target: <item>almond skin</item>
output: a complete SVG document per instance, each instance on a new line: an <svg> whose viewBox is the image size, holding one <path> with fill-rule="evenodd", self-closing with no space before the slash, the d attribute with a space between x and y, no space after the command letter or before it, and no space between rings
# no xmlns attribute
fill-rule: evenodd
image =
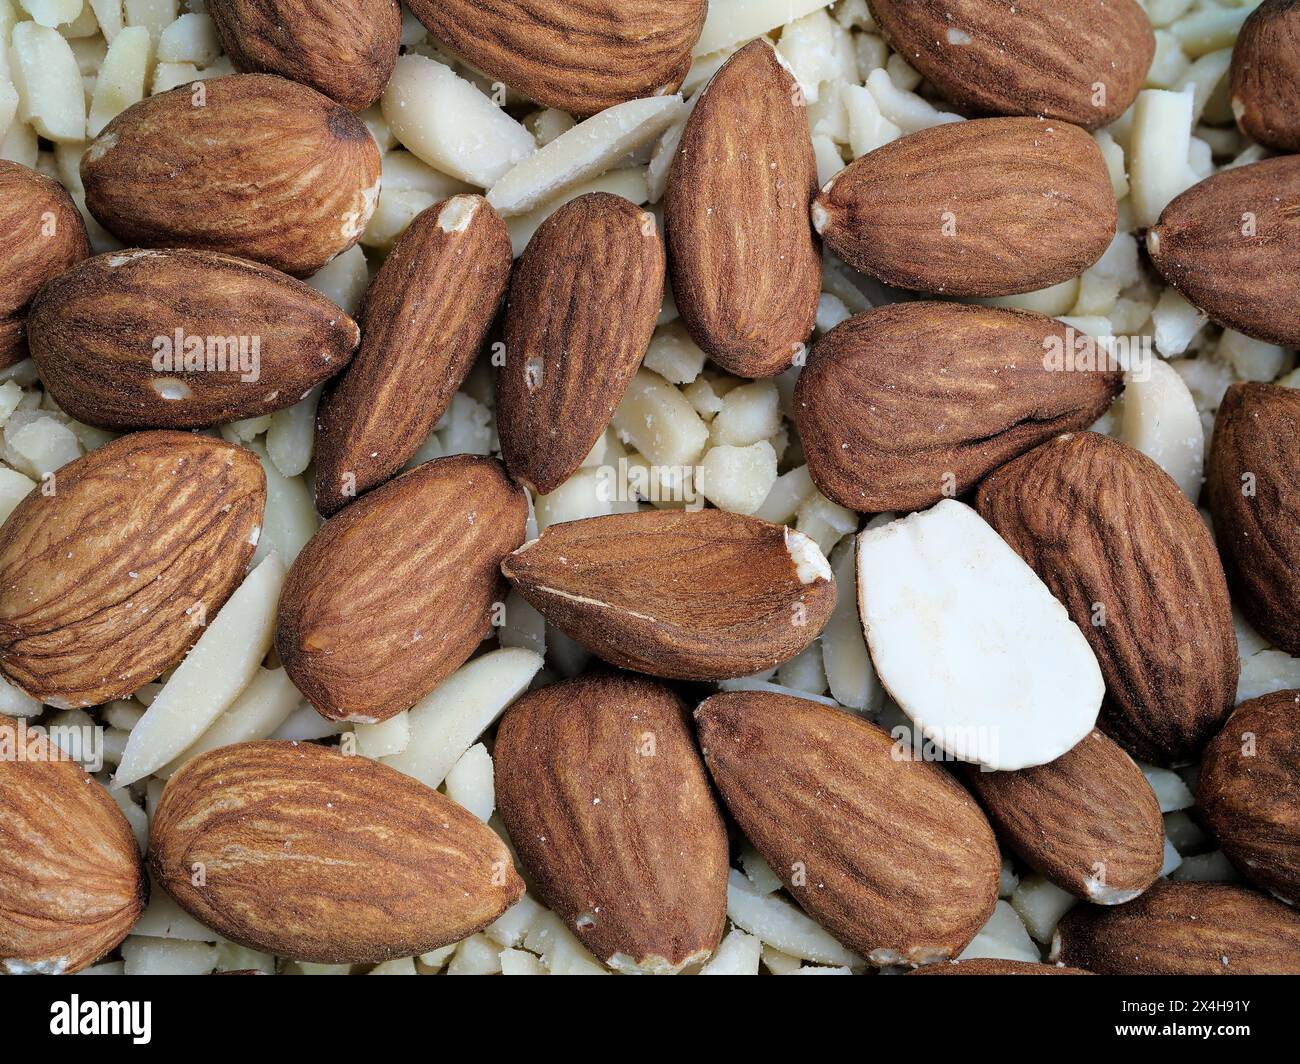
<svg viewBox="0 0 1300 1064"><path fill-rule="evenodd" d="M567 0L412 0L406 5L439 41L492 78L500 80L537 102L585 117L627 100L676 92L690 67L693 48L703 27L708 0L639 0L634 5L621 0L597 0L576 5Z"/></svg>
<svg viewBox="0 0 1300 1064"><path fill-rule="evenodd" d="M1223 883L1160 881L1135 901L1117 907L1077 906L1062 917L1053 946L1053 959L1102 975L1243 975L1300 974L1300 916L1293 909L1254 890Z"/></svg>
<svg viewBox="0 0 1300 1064"><path fill-rule="evenodd" d="M89 966L120 943L144 911L148 890L137 842L121 810L105 789L41 735L26 732L18 721L0 714L0 821L4 843L0 848L0 967L12 975L31 971L69 975Z"/></svg>
<svg viewBox="0 0 1300 1064"><path fill-rule="evenodd" d="M295 404L317 384L346 367L360 339L359 327L330 300L301 282L259 263L207 252L179 250L132 250L108 253L86 260L46 285L33 304L29 320L29 341L35 365L48 391L68 414L88 424L121 431L144 428L203 428L269 413Z"/></svg>
<svg viewBox="0 0 1300 1064"><path fill-rule="evenodd" d="M811 474L819 489L836 503L864 512L923 509L952 494L963 494L992 470L1061 432L1086 428L1104 413L1121 389L1121 373L1112 369L1066 372L1047 367L1051 349L1070 353L1071 333L1062 323L1038 314L949 303L909 302L880 308L842 322L817 342L795 387L795 416Z"/></svg>
<svg viewBox="0 0 1300 1064"><path fill-rule="evenodd" d="M1157 225L1147 232L1146 244L1152 262L1168 283L1216 322L1267 342L1293 347L1300 346L1300 188L1300 156L1286 155L1214 174L1175 198L1163 211Z"/></svg>
<svg viewBox="0 0 1300 1064"><path fill-rule="evenodd" d="M1093 973L1080 969L1050 964L988 958L977 958L969 960L927 965L906 974L913 975L948 975L959 976L982 975L1092 975Z"/></svg>
<svg viewBox="0 0 1300 1064"><path fill-rule="evenodd" d="M968 114L1041 116L1064 120L1091 130L1111 123L1125 112L1142 89L1155 52L1155 35L1145 11L1133 0L1019 0L1012 6L998 0L869 0L882 36L946 97Z"/></svg>
<svg viewBox="0 0 1300 1064"><path fill-rule="evenodd" d="M1253 626L1272 643L1293 656L1300 655L1300 457L1294 444L1300 431L1300 392L1277 385L1240 383L1228 388L1217 413L1207 471L1207 498L1233 598Z"/></svg>
<svg viewBox="0 0 1300 1064"><path fill-rule="evenodd" d="M266 497L266 478L259 461L251 452L219 440L177 432L130 433L59 469L52 479L22 500L0 529L0 671L36 699L57 706L90 706L126 697L177 663L202 632L203 617L212 618L243 578L260 533Z"/></svg>
<svg viewBox="0 0 1300 1064"><path fill-rule="evenodd" d="M590 193L567 203L545 220L529 242L511 282L506 319L505 362L496 379L498 426L504 460L513 477L541 495L555 490L576 471L608 425L648 348L662 303L666 255L652 215L623 198L605 193Z"/></svg>
<svg viewBox="0 0 1300 1064"><path fill-rule="evenodd" d="M395 66L401 39L401 15L398 0L213 0L207 6L225 50L238 71L275 74L306 85L355 112L374 104L382 93Z"/></svg>
<svg viewBox="0 0 1300 1064"><path fill-rule="evenodd" d="M352 112L310 88L267 74L239 74L188 85L142 100L113 119L89 146L80 168L88 208L96 219L125 243L148 247L184 247L215 251L261 262L295 276L308 276L357 243L377 205L381 155L365 124Z"/></svg>
<svg viewBox="0 0 1300 1064"><path fill-rule="evenodd" d="M504 843L493 831L452 800L401 773L362 756L350 756L310 743L268 741L227 745L190 761L168 781L150 828L150 868L158 883L190 914L225 937L250 948L303 961L334 964L371 963L420 954L463 939L496 920L525 890Z"/></svg>
<svg viewBox="0 0 1300 1064"><path fill-rule="evenodd" d="M697 708L695 718L706 763L732 816L802 907L841 942L877 965L929 963L958 955L992 914L997 898L1001 862L993 832L974 800L941 768L933 763L896 757L895 742L883 729L847 713L799 698L763 692L737 692L710 697Z"/></svg>
<svg viewBox="0 0 1300 1064"><path fill-rule="evenodd" d="M360 349L348 371L326 392L318 411L315 455L317 509L327 516L397 473L427 439L468 374L505 295L512 264L511 242L504 223L482 196L455 196L420 213L408 226L368 288L359 316L364 331Z"/></svg>
<svg viewBox="0 0 1300 1064"><path fill-rule="evenodd" d="M829 567L810 539L786 528L720 510L682 511L663 510L614 515L557 524L506 558L501 570L529 603L566 634L611 664L665 678L705 680L751 675L796 656L818 636L834 608L835 583Z"/></svg>
<svg viewBox="0 0 1300 1064"><path fill-rule="evenodd" d="M528 508L524 493L509 481L498 460L460 454L428 462L382 486L327 521L302 550L288 573L278 609L277 649L291 680L325 718L370 723L385 720L410 707L468 659L491 629L493 604L505 599L499 568L503 558L523 541Z"/></svg>
<svg viewBox="0 0 1300 1064"><path fill-rule="evenodd" d="M820 293L822 271L820 248L809 221L809 209L818 183L805 102L794 78L767 42L758 39L732 56L702 90L687 123L669 173L664 205L673 292L682 321L697 344L722 368L744 377L767 377L786 370L802 354L813 330Z"/></svg>
<svg viewBox="0 0 1300 1064"><path fill-rule="evenodd" d="M26 321L29 306L41 286L90 254L87 231L79 210L62 185L28 167L0 159L0 370L27 358Z"/></svg>
<svg viewBox="0 0 1300 1064"><path fill-rule="evenodd" d="M1036 291L1076 276L1102 257L1117 230L1117 207L1105 161L1095 141L1080 129L1061 122L1029 118L992 118L941 125L906 136L857 159L823 188L812 209L814 225L832 251L855 268L896 287L957 297L993 297Z"/></svg>
<svg viewBox="0 0 1300 1064"><path fill-rule="evenodd" d="M1088 639L1105 677L1108 696L1101 715L1101 728L1136 757L1164 765L1178 764L1194 757L1232 711L1238 678L1239 662L1227 586L1214 542L1196 510L1164 471L1139 451L1099 433L1077 433L1056 438L990 475L978 491L978 511L1041 577Z"/></svg>
<svg viewBox="0 0 1300 1064"><path fill-rule="evenodd" d="M668 974L707 959L719 943L725 922L729 852L726 830L682 704L669 687L641 677L602 671L525 694L507 712L497 734L494 756L497 804L521 860L546 905L561 916L587 948L612 967L623 971Z"/></svg>
<svg viewBox="0 0 1300 1064"><path fill-rule="evenodd" d="M1240 129L1252 139L1283 152L1300 152L1300 116L1294 102L1300 94L1300 4L1295 0L1265 0L1246 20L1239 33L1233 50L1230 87L1233 111Z"/></svg>

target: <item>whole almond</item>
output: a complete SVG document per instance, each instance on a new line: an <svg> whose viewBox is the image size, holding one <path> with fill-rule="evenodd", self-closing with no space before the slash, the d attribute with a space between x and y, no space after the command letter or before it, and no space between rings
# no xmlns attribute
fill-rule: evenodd
<svg viewBox="0 0 1300 1064"><path fill-rule="evenodd" d="M991 474L978 491L978 511L1025 560L1064 605L1089 642L1106 677L1107 695L1100 727L1138 758L1166 765L1179 764L1195 756L1231 712L1240 668L1227 586L1214 541L1198 513L1169 476L1142 453L1098 432L1060 436Z"/></svg>
<svg viewBox="0 0 1300 1064"><path fill-rule="evenodd" d="M682 511L663 510L621 514L556 524L506 558L501 569L524 598L564 633L607 661L624 668L666 678L705 680L751 675L796 656L818 636L834 608L835 583L828 563L811 539L790 529L720 510Z"/></svg>
<svg viewBox="0 0 1300 1064"><path fill-rule="evenodd" d="M1071 968L1059 965L989 958L974 958L968 960L926 965L905 974L912 975L944 975L963 976L986 975L1002 976L1039 975L1090 975L1094 974L1077 968Z"/></svg>
<svg viewBox="0 0 1300 1064"><path fill-rule="evenodd" d="M359 315L363 328L362 345L348 371L326 392L318 410L315 454L317 509L327 516L397 473L427 439L470 370L505 295L512 265L511 242L504 223L482 196L461 195L427 208L410 223L368 288Z"/></svg>
<svg viewBox="0 0 1300 1064"><path fill-rule="evenodd" d="M219 440L177 432L138 432L113 441L60 469L19 503L0 529L0 668L8 679L41 702L62 707L95 705L128 696L178 662L243 578L261 531L266 497L265 473L252 452Z"/></svg>
<svg viewBox="0 0 1300 1064"><path fill-rule="evenodd" d="M358 241L377 205L380 176L380 151L364 123L349 110L305 86L271 75L239 74L198 82L144 99L115 117L89 146L80 168L88 208L98 221L127 244L197 248L256 260L296 276L309 276Z"/></svg>
<svg viewBox="0 0 1300 1064"><path fill-rule="evenodd" d="M810 225L809 210L817 182L806 104L797 82L769 44L758 39L732 56L698 95L669 171L664 207L673 291L681 319L697 344L722 368L745 377L766 377L782 372L797 361L812 333L820 294L822 272L820 247Z"/></svg>
<svg viewBox="0 0 1300 1064"><path fill-rule="evenodd" d="M85 423L115 430L147 428L203 428L269 413L295 404L317 384L346 367L360 339L359 327L330 300L302 282L261 264L208 252L180 250L131 250L100 255L80 263L45 286L33 304L29 318L29 342L35 365L47 390L65 412Z"/></svg>
<svg viewBox="0 0 1300 1064"><path fill-rule="evenodd" d="M469 455L458 455L427 462L380 487L327 521L301 551L289 572L280 601L276 646L290 679L326 719L375 723L409 708L467 660L491 629L493 606L504 599L501 560L524 540L527 498L508 478L498 460Z"/></svg>
<svg viewBox="0 0 1300 1064"><path fill-rule="evenodd" d="M720 941L725 923L729 853L726 830L682 704L670 688L642 677L601 671L525 694L507 711L497 734L494 756L497 804L520 858L546 905L560 915L584 944L603 961L617 970L670 974L707 959Z"/></svg>
<svg viewBox="0 0 1300 1064"><path fill-rule="evenodd" d="M936 302L912 302L882 307L842 322L817 342L795 387L795 417L813 480L825 495L845 507L866 512L921 509L973 487L985 474L1059 433L1089 427L1105 412L1121 389L1121 373L1105 364L1071 371L1075 334L1059 321L1033 313ZM1052 353L1064 356L1059 366Z"/></svg>
<svg viewBox="0 0 1300 1064"><path fill-rule="evenodd" d="M148 892L137 840L118 806L105 789L38 731L28 731L27 724L0 714L0 832L5 842L0 848L0 967L9 973L71 974L86 967L117 946L142 914Z"/></svg>
<svg viewBox="0 0 1300 1064"><path fill-rule="evenodd" d="M732 816L801 906L836 938L877 965L924 964L957 956L986 922L996 905L1001 862L992 830L975 802L943 769L933 763L896 756L896 743L883 729L840 710L786 695L746 691L713 696L698 706L695 716L705 761Z"/></svg>
<svg viewBox="0 0 1300 1064"><path fill-rule="evenodd" d="M993 118L935 126L893 141L856 160L823 188L812 209L814 225L833 252L855 268L897 287L957 297L992 297L1035 291L1074 277L1096 262L1112 243L1117 227L1117 207L1105 161L1095 141L1080 129L1062 122L1030 118Z"/></svg>
<svg viewBox="0 0 1300 1064"><path fill-rule="evenodd" d="M498 422L503 458L513 477L539 494L552 493L578 469L610 422L648 348L662 303L665 254L652 214L617 196L596 192L576 198L548 217L530 240L512 279L506 317L505 360L496 379Z"/></svg>
<svg viewBox="0 0 1300 1064"><path fill-rule="evenodd" d="M1300 115L1294 103L1300 93L1300 5L1294 0L1265 0L1250 15L1242 26L1233 49L1230 88L1233 113L1241 130L1254 140L1283 152L1300 151Z"/></svg>
<svg viewBox="0 0 1300 1064"><path fill-rule="evenodd" d="M250 948L301 961L332 964L373 963L421 954L461 940L493 922L522 895L524 889L502 839L465 809L410 777L370 759L308 743L269 741L227 745L191 760L168 781L151 824L149 866L158 883L192 916L224 937Z"/></svg>

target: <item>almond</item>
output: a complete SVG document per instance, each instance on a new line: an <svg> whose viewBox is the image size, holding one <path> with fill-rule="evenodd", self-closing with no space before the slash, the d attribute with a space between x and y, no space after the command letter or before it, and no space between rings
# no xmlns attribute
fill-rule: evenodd
<svg viewBox="0 0 1300 1064"><path fill-rule="evenodd" d="M1066 123L1029 118L992 118L937 126L896 140L856 160L823 188L811 211L815 227L835 254L859 270L897 287L958 297L992 297L1035 291L1077 276L1100 258L1114 240L1118 210L1105 162L1097 143L1086 133Z"/></svg>
<svg viewBox="0 0 1300 1064"><path fill-rule="evenodd" d="M276 645L289 677L325 718L375 724L409 708L465 662L492 628L493 607L505 598L499 568L504 557L524 540L528 502L496 460L466 454L430 461L382 486L327 521L301 551L288 574L280 603Z"/></svg>
<svg viewBox="0 0 1300 1064"><path fill-rule="evenodd" d="M1011 6L1003 0L869 0L884 39L947 98L970 114L1044 116L1092 129L1114 122L1125 112L1142 89L1155 52L1156 39L1148 16L1135 0L1019 0Z"/></svg>
<svg viewBox="0 0 1300 1064"><path fill-rule="evenodd" d="M722 368L748 378L778 374L799 360L812 333L820 294L822 270L819 244L809 222L809 209L816 190L816 170L805 101L797 82L768 43L758 39L732 56L699 94L669 170L664 207L673 291L681 318L696 343Z"/></svg>
<svg viewBox="0 0 1300 1064"><path fill-rule="evenodd" d="M428 208L411 222L368 287L359 316L364 329L361 347L349 370L326 392L318 411L315 455L317 507L322 514L331 515L355 497L388 480L414 455L447 410L475 360L504 297L512 263L510 237L502 220L481 196L461 194Z"/></svg>
<svg viewBox="0 0 1300 1064"><path fill-rule="evenodd" d="M570 201L545 220L529 242L511 282L506 319L505 360L496 380L498 423L503 457L513 477L540 494L550 494L576 471L609 424L649 345L662 303L665 254L652 214L617 196L593 192Z"/></svg>
<svg viewBox="0 0 1300 1064"><path fill-rule="evenodd" d="M690 67L693 50L704 24L708 0L642 0L632 5L619 0L598 0L575 5L567 0L510 0L489 4L465 0L410 0L407 6L432 35L470 63L537 102L580 116L590 115L627 100L676 92Z"/></svg>
<svg viewBox="0 0 1300 1064"><path fill-rule="evenodd" d="M141 100L113 119L90 145L80 165L87 206L96 219L124 242L144 246L178 246L221 252L262 262L296 276L308 276L357 243L378 202L381 155L365 124L347 109L307 87L271 75L240 74L198 82Z"/></svg>
<svg viewBox="0 0 1300 1064"><path fill-rule="evenodd" d="M226 51L237 70L278 75L309 86L354 111L362 110L376 102L386 86L398 56L402 26L398 0L213 0L206 6Z"/></svg>
<svg viewBox="0 0 1300 1064"><path fill-rule="evenodd" d="M1253 890L1229 884L1205 882L1158 882L1138 899L1117 907L1076 906L1061 919L1053 945L1053 959L1103 975L1241 975L1300 974L1300 916L1292 909Z"/></svg>
<svg viewBox="0 0 1300 1064"><path fill-rule="evenodd" d="M116 802L107 791L39 731L6 716L0 716L0 821L3 825L4 845L0 847L0 966L10 974L70 974L88 966L118 945L143 912L148 892L137 841Z"/></svg>
<svg viewBox="0 0 1300 1064"><path fill-rule="evenodd" d="M1193 505L1161 467L1136 450L1097 432L1060 436L991 474L980 488L977 505L982 516L1023 557L1062 603L1089 641L1104 674L1108 692L1101 727L1136 757L1166 766L1194 758L1232 710L1240 667L1227 586L1213 538Z"/></svg>
<svg viewBox="0 0 1300 1064"><path fill-rule="evenodd" d="M929 963L958 955L987 921L997 902L1000 860L994 833L973 799L937 764L897 756L894 740L882 729L845 712L795 697L761 692L736 692L707 698L695 713L704 759L732 816L801 906L841 942L877 965Z"/></svg>
<svg viewBox="0 0 1300 1064"><path fill-rule="evenodd" d="M795 388L795 416L813 480L824 494L842 506L866 512L920 509L971 488L987 473L1060 432L1089 427L1105 412L1121 388L1122 373L1105 365L1078 369L1053 361L1053 352L1072 360L1076 337L1064 324L1039 314L947 303L912 302L883 307L843 322L818 341Z"/></svg>
<svg viewBox="0 0 1300 1064"><path fill-rule="evenodd" d="M668 686L628 674L594 673L523 695L507 712L497 734L494 756L497 804L524 867L547 906L561 916L587 948L616 970L670 974L707 959L718 945L725 924L729 854L726 830L682 704Z"/></svg>
<svg viewBox="0 0 1300 1064"><path fill-rule="evenodd" d="M157 806L150 833L150 868L159 884L192 916L225 937L246 947L302 961L333 964L372 963L425 953L463 939L493 922L522 895L524 889L505 845L493 831L452 800L401 773L369 759L307 743L268 741L229 745L194 758L170 779Z"/></svg>
<svg viewBox="0 0 1300 1064"><path fill-rule="evenodd" d="M26 321L29 306L41 286L90 254L87 230L78 208L61 184L21 164L0 160L0 370L27 358Z"/></svg>
<svg viewBox="0 0 1300 1064"><path fill-rule="evenodd" d="M1049 964L988 958L975 958L968 960L951 962L944 964L931 964L914 970L908 975L953 975L957 976L990 975L998 976L1011 975L1090 975L1094 974L1081 969Z"/></svg>
<svg viewBox="0 0 1300 1064"><path fill-rule="evenodd" d="M346 367L361 337L358 327L336 304L303 283L258 263L207 252L179 250L130 250L100 255L82 262L46 285L33 304L29 319L29 341L35 365L48 391L65 412L85 423L115 430L209 427L293 406L318 383Z"/></svg>
<svg viewBox="0 0 1300 1064"><path fill-rule="evenodd" d="M1145 238L1151 261L1169 284L1173 285L1194 305L1218 323L1264 341L1291 347L1300 346L1300 199L1300 156L1288 155L1223 171L1198 183L1169 203Z"/></svg>
<svg viewBox="0 0 1300 1064"><path fill-rule="evenodd" d="M1300 8L1294 0L1266 0L1250 14L1240 29L1233 51L1230 86L1232 109L1241 130L1252 139L1283 152L1300 152L1300 117L1294 103L1300 92Z"/></svg>
<svg viewBox="0 0 1300 1064"><path fill-rule="evenodd" d="M563 632L610 663L652 675L678 679L713 680L754 674L796 656L818 636L834 609L835 583L828 563L810 538L784 527L719 510L685 511L662 510L613 515L550 525L542 535L506 557L501 570L526 600Z"/></svg>
<svg viewBox="0 0 1300 1064"><path fill-rule="evenodd" d="M131 433L65 466L21 501L0 529L0 671L31 696L55 706L90 706L126 697L178 662L243 578L261 530L267 487L261 464L251 452L218 440L173 431Z"/></svg>

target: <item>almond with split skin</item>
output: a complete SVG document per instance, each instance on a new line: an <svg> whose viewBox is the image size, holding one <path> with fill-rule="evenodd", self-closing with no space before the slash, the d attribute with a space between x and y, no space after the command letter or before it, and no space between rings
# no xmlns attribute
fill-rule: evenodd
<svg viewBox="0 0 1300 1064"><path fill-rule="evenodd" d="M225 746L192 760L173 776L162 793L150 830L150 868L159 884L192 916L225 937L246 947L301 961L332 964L370 963L422 954L463 939L495 921L525 890L505 845L493 831L452 800L397 771L366 758L307 743L264 741Z"/></svg>
<svg viewBox="0 0 1300 1064"><path fill-rule="evenodd" d="M410 223L367 290L359 316L364 331L361 346L349 370L325 393L318 410L315 454L317 509L328 516L397 473L427 439L471 369L505 294L512 264L511 243L504 223L482 196L460 194L427 209Z"/></svg>
<svg viewBox="0 0 1300 1064"><path fill-rule="evenodd" d="M150 247L185 247L214 251L262 262L295 276L308 276L357 243L378 203L381 153L364 123L352 112L310 88L272 75L238 74L195 83L144 99L114 118L89 146L80 166L88 209L102 225L128 244Z"/></svg>
<svg viewBox="0 0 1300 1064"><path fill-rule="evenodd" d="M927 965L912 971L908 975L991 976L1013 976L1066 975L1085 976L1094 974L1081 969L1052 964L988 958L974 958L969 960Z"/></svg>
<svg viewBox="0 0 1300 1064"><path fill-rule="evenodd" d="M779 374L797 361L812 333L821 289L821 254L809 220L809 207L816 190L816 171L805 102L797 82L770 45L759 39L733 55L701 92L685 128L670 169L664 205L673 292L682 320L697 344L722 368L747 378Z"/></svg>
<svg viewBox="0 0 1300 1064"><path fill-rule="evenodd" d="M546 905L561 916L586 947L613 969L670 975L709 958L720 940L725 922L729 852L726 831L682 704L668 686L632 674L596 672L523 695L507 712L497 734L494 756L497 803L520 859Z"/></svg>
<svg viewBox="0 0 1300 1064"><path fill-rule="evenodd" d="M1252 139L1283 152L1300 151L1300 115L1294 103L1300 94L1300 6L1293 0L1265 0L1246 20L1239 33L1233 50L1230 87L1232 107L1239 128Z"/></svg>
<svg viewBox="0 0 1300 1064"><path fill-rule="evenodd" d="M8 679L41 702L62 707L95 705L128 696L178 662L243 578L261 531L267 484L260 462L250 451L218 440L179 432L157 431L128 434L65 466L19 504L0 529L0 668Z"/></svg>
<svg viewBox="0 0 1300 1064"><path fill-rule="evenodd" d="M1101 257L1116 236L1118 213L1104 158L1094 139L1080 129L1060 121L1031 118L990 118L936 126L898 139L856 160L824 187L811 209L814 225L832 251L855 268L896 287L957 297L993 297L1036 291L1077 276Z"/></svg>
<svg viewBox="0 0 1300 1064"><path fill-rule="evenodd" d="M913 302L879 308L839 324L816 344L795 389L795 416L813 480L825 495L841 505L864 512L919 509L972 488L985 474L1060 432L1087 428L1107 410L1121 388L1122 376L1117 368L1108 368L1100 348L1094 348L1101 365L1072 367L1074 333L1060 322L1038 314L949 303Z"/></svg>
<svg viewBox="0 0 1300 1064"><path fill-rule="evenodd" d="M570 201L545 220L529 242L512 279L506 316L505 361L496 378L498 425L504 461L514 478L542 495L554 491L578 469L611 420L649 345L663 299L665 252L652 215L625 199L606 193L591 193Z"/></svg>

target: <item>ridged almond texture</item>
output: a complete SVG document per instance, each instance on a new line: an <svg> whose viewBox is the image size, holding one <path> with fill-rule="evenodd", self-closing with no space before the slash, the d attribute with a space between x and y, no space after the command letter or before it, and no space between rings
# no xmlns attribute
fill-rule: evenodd
<svg viewBox="0 0 1300 1064"><path fill-rule="evenodd" d="M366 722L382 721L410 707L468 659L491 629L493 604L505 599L499 568L504 557L524 541L527 501L497 460L462 454L425 463L377 489L330 519L303 548L288 574L278 610L277 649L291 680L325 718Z"/></svg>
<svg viewBox="0 0 1300 1064"><path fill-rule="evenodd" d="M1079 433L1056 438L988 476L977 496L979 512L1028 563L1064 605L1091 645L1106 681L1107 697L1101 716L1101 728L1138 758L1170 766L1192 758L1221 726L1234 704L1239 664L1228 590L1214 541L1197 512L1170 477L1142 453L1102 434Z"/></svg>
<svg viewBox="0 0 1300 1064"><path fill-rule="evenodd" d="M482 196L455 196L418 214L402 235L367 290L359 316L364 331L360 350L346 373L326 393L318 409L315 455L317 508L328 516L361 494L393 477L424 443L469 372L504 297L512 265L511 242L504 223Z"/></svg>
<svg viewBox="0 0 1300 1064"><path fill-rule="evenodd" d="M0 715L0 863L0 967L11 974L71 974L91 964L118 945L143 912L148 892L137 841L121 810L105 789L40 734L26 731L25 723Z"/></svg>
<svg viewBox="0 0 1300 1064"><path fill-rule="evenodd" d="M1218 409L1207 469L1207 498L1234 601L1263 636L1292 655L1300 655L1300 449L1300 392L1278 385L1242 383L1230 386Z"/></svg>
<svg viewBox="0 0 1300 1064"><path fill-rule="evenodd" d="M922 301L883 307L844 321L818 341L795 387L795 416L811 475L822 492L837 503L862 512L921 509L973 487L985 474L1061 432L1086 428L1104 413L1121 389L1121 372L1103 366L1065 371L1074 356L1072 331L1054 319L1026 312ZM1059 366L1051 361L1053 349L1063 356Z"/></svg>
<svg viewBox="0 0 1300 1064"><path fill-rule="evenodd" d="M955 976L988 975L1002 976L1013 975L1092 975L1092 973L1080 969L1051 964L989 958L974 958L969 960L927 965L912 971L908 975L951 975Z"/></svg>
<svg viewBox="0 0 1300 1064"><path fill-rule="evenodd" d="M502 571L524 598L566 634L611 664L652 675L678 679L711 680L751 675L796 656L818 636L834 609L835 583L828 563L810 539L787 528L719 510L683 511L658 510L608 516L557 524L504 560Z"/></svg>
<svg viewBox="0 0 1300 1064"><path fill-rule="evenodd" d="M1133 0L983 0L870 0L870 6L883 36L946 97L970 114L1043 116L1094 129L1114 121L1125 112L1142 89L1155 52L1155 36L1146 12Z"/></svg>
<svg viewBox="0 0 1300 1064"><path fill-rule="evenodd" d="M50 480L24 498L0 528L0 668L8 679L37 699L55 706L89 706L128 696L178 662L243 578L261 531L266 495L265 473L252 452L216 439L176 432L130 433L59 469Z"/></svg>
<svg viewBox="0 0 1300 1064"><path fill-rule="evenodd" d="M22 164L0 160L0 370L28 357L25 329L28 307L41 286L90 254L87 231L79 210L66 190L57 182Z"/></svg>
<svg viewBox="0 0 1300 1064"><path fill-rule="evenodd" d="M1216 173L1182 193L1163 210L1157 225L1147 232L1146 245L1152 262L1168 283L1218 323L1264 341L1291 347L1300 346L1300 156L1287 155Z"/></svg>
<svg viewBox="0 0 1300 1064"><path fill-rule="evenodd" d="M590 115L627 100L676 92L691 65L692 51L704 24L708 0L584 0L578 5L569 0L412 0L406 5L437 39L475 66L539 103L581 116Z"/></svg>
<svg viewBox="0 0 1300 1064"><path fill-rule="evenodd" d="M943 769L933 763L898 757L894 740L883 729L840 710L790 696L760 692L739 692L709 697L695 713L704 759L732 816L801 906L836 938L877 965L924 964L957 956L987 921L997 901L1001 859L992 830L976 803Z"/></svg>
<svg viewBox="0 0 1300 1064"><path fill-rule="evenodd" d="M541 495L555 490L577 470L611 420L648 347L663 299L665 252L652 215L621 197L599 192L578 197L548 217L529 242L511 282L506 319L506 354L496 380L498 425L504 461L514 477Z"/></svg>
<svg viewBox="0 0 1300 1064"><path fill-rule="evenodd" d="M308 743L269 741L229 745L194 758L170 779L159 802L150 833L150 867L159 884L192 916L228 939L257 950L302 961L333 964L370 963L421 954L463 939L491 923L522 895L524 888L501 838L460 805L406 775L370 759Z"/></svg>
<svg viewBox="0 0 1300 1064"><path fill-rule="evenodd" d="M1064 890L1097 904L1112 905L1129 901L1146 889L1160 876L1164 859L1164 826L1158 801L1143 772L1122 749L1096 729L1070 751L1049 764L1011 772L985 772L977 766L965 766L965 781L982 803L998 833L1027 864Z"/></svg>
<svg viewBox="0 0 1300 1064"><path fill-rule="evenodd" d="M812 333L820 294L822 270L820 248L810 223L809 209L818 187L805 101L796 81L768 43L758 39L732 56L698 95L669 172L664 208L673 292L683 322L697 344L722 368L744 377L767 377L781 372L793 365Z"/></svg>
<svg viewBox="0 0 1300 1064"><path fill-rule="evenodd" d="M210 0L207 6L225 50L239 71L275 74L309 86L355 112L373 104L382 93L395 66L401 39L401 13L397 0Z"/></svg>
<svg viewBox="0 0 1300 1064"><path fill-rule="evenodd" d="M1247 19L1239 32L1233 51L1230 87L1233 111L1240 129L1256 141L1283 152L1300 152L1300 112L1295 103L1300 94L1300 0L1265 0Z"/></svg>
<svg viewBox="0 0 1300 1064"><path fill-rule="evenodd" d="M898 139L856 160L824 187L811 211L816 228L833 252L856 269L901 288L959 297L993 297L1035 291L1076 276L1102 257L1117 230L1117 207L1105 161L1095 141L1081 129L1062 122L1028 118L990 118L936 126Z"/></svg>
<svg viewBox="0 0 1300 1064"><path fill-rule="evenodd" d="M238 74L187 85L140 101L113 119L89 146L80 166L87 206L96 219L126 243L149 247L186 247L215 251L259 261L296 276L308 276L357 243L378 202L381 153L364 123L352 112L310 88L267 74Z"/></svg>
<svg viewBox="0 0 1300 1064"><path fill-rule="evenodd" d="M99 255L79 264L46 285L33 304L29 320L29 341L35 365L45 386L64 411L85 423L116 430L211 427L293 406L317 384L345 368L360 340L359 327L330 300L301 282L261 264L214 253L182 250L130 250Z"/></svg>
<svg viewBox="0 0 1300 1064"><path fill-rule="evenodd" d="M1135 901L1117 907L1077 906L1062 917L1053 946L1053 958L1101 975L1300 975L1300 913L1252 889L1224 883L1160 881Z"/></svg>
<svg viewBox="0 0 1300 1064"><path fill-rule="evenodd" d="M708 958L720 940L725 923L729 853L726 830L682 704L669 687L631 674L596 672L525 694L507 712L497 734L494 756L497 803L520 859L543 899L597 957L619 971L669 974Z"/></svg>
<svg viewBox="0 0 1300 1064"><path fill-rule="evenodd" d="M1292 904L1300 902L1300 691L1285 690L1247 701L1236 709L1221 732L1206 748L1197 785L1197 803L1203 819L1218 839L1224 852L1247 878Z"/></svg>

